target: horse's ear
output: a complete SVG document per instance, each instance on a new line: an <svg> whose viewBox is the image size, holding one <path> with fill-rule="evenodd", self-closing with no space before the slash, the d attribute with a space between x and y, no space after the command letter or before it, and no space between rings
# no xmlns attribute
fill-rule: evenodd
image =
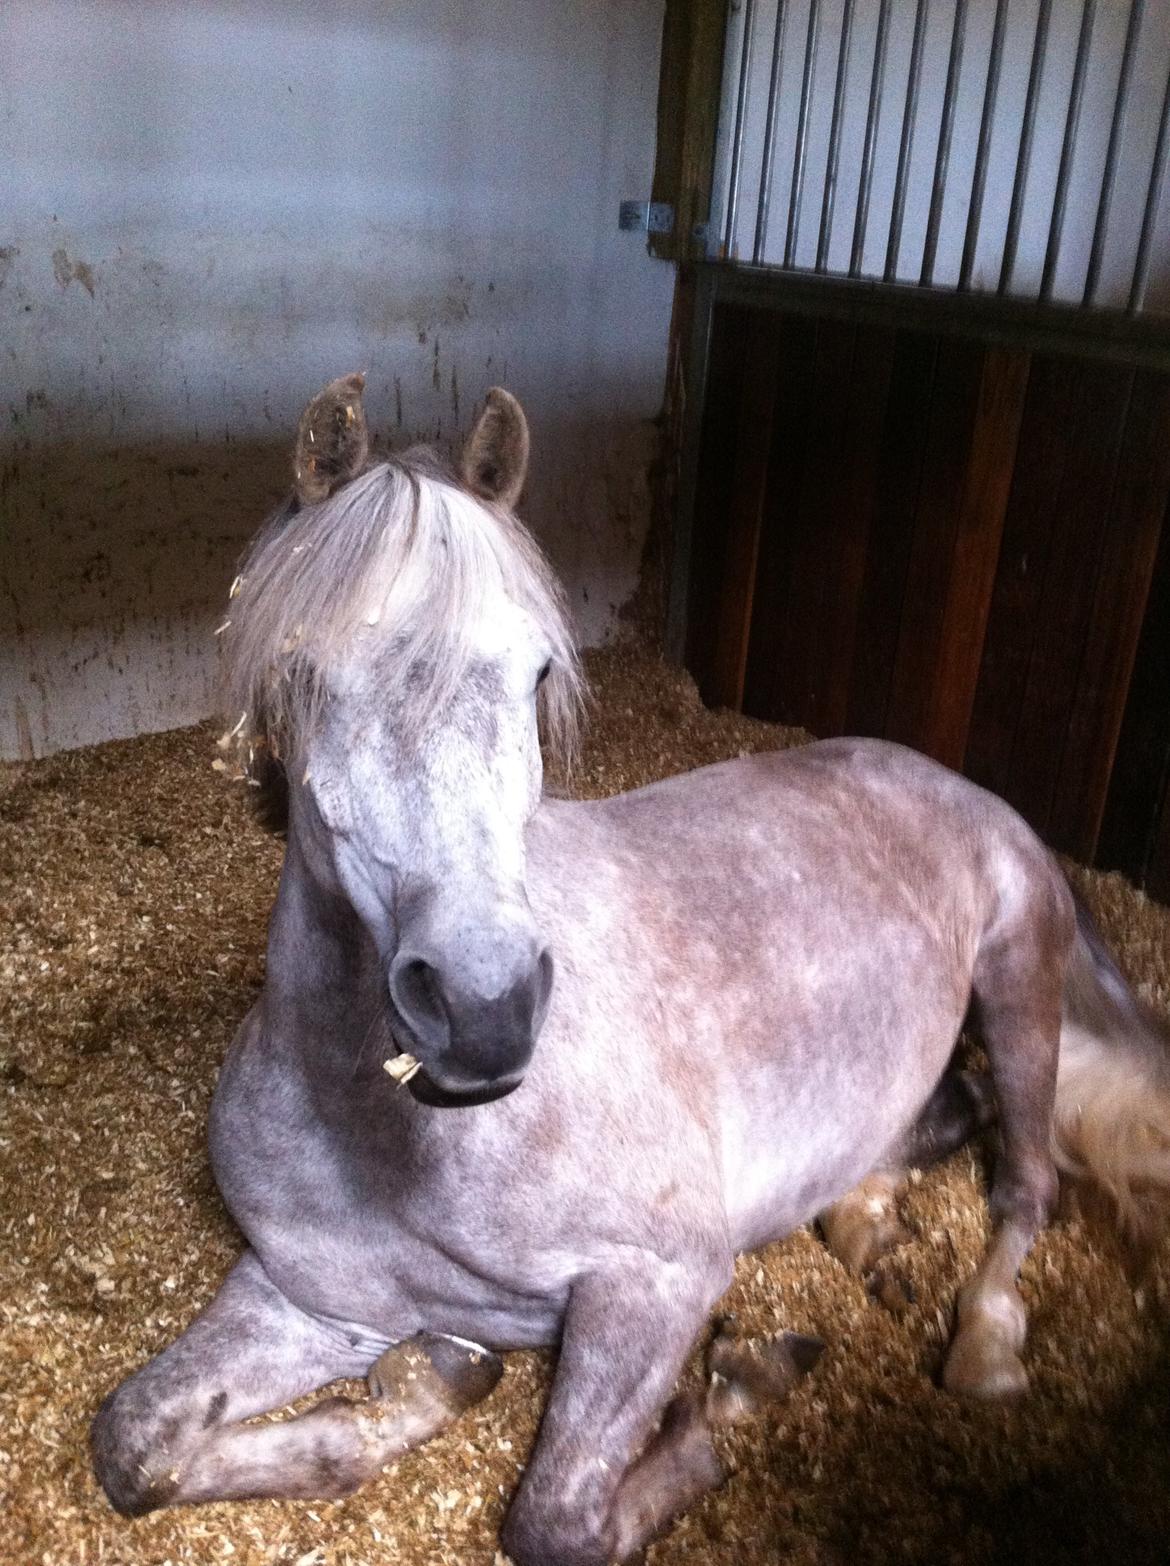
<svg viewBox="0 0 1170 1566"><path fill-rule="evenodd" d="M365 375L357 372L330 382L306 407L299 421L294 459L294 481L297 498L305 505L325 499L362 471L368 459L369 436L361 399L365 383Z"/></svg>
<svg viewBox="0 0 1170 1566"><path fill-rule="evenodd" d="M529 455L529 435L526 417L518 400L502 388L494 387L488 391L483 409L467 440L460 461L459 470L462 481L474 494L510 509L516 504L524 485Z"/></svg>

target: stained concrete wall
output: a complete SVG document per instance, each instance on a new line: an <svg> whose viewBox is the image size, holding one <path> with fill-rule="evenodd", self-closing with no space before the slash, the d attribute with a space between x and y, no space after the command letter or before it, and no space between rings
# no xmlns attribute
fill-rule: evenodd
<svg viewBox="0 0 1170 1566"><path fill-rule="evenodd" d="M372 423L393 440L458 441L488 385L504 382L527 404L535 447L525 512L567 583L584 640L604 640L634 585L648 516L646 471L661 397L673 273L615 224L619 199L649 192L662 0L135 0L6 0L0 19L4 151L0 178L0 756L28 755L191 721L214 708L214 626L241 547L286 483L289 436L302 403L328 377L366 368Z"/></svg>

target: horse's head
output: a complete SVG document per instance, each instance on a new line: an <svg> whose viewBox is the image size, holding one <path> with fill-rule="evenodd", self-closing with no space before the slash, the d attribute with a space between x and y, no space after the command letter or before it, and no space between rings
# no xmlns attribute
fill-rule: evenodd
<svg viewBox="0 0 1170 1566"><path fill-rule="evenodd" d="M280 755L289 788L289 854L325 895L348 901L379 957L393 1040L422 1064L409 1089L425 1103L466 1105L501 1096L517 1086L530 1059L552 992L553 964L530 910L525 887L525 827L542 793L538 703L556 730L571 724L578 693L578 669L558 590L534 543L512 515L527 465L528 429L520 405L504 391L492 390L455 473L443 471L427 453L369 466L359 376L330 385L304 412L296 445L296 495L258 539L241 573L227 626L230 669L239 704Z"/></svg>

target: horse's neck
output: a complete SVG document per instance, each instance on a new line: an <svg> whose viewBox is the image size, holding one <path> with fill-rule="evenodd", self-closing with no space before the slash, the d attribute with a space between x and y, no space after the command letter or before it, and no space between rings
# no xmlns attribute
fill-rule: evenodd
<svg viewBox="0 0 1170 1566"><path fill-rule="evenodd" d="M355 1056L365 1043L377 1043L368 1036L381 1008L375 1005L381 994L377 954L348 900L324 893L309 874L295 836L291 833L268 936L265 1007L271 1021L281 1035L283 1049L303 1049L309 1062L319 1061L323 1053Z"/></svg>

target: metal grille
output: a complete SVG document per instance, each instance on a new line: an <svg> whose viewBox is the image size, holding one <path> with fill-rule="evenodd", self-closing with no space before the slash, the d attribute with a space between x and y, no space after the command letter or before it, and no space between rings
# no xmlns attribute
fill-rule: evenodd
<svg viewBox="0 0 1170 1566"><path fill-rule="evenodd" d="M1151 313L1170 313L1170 203L1162 201L1170 139L1170 0L731 0L711 233L715 256L788 270Z"/></svg>

